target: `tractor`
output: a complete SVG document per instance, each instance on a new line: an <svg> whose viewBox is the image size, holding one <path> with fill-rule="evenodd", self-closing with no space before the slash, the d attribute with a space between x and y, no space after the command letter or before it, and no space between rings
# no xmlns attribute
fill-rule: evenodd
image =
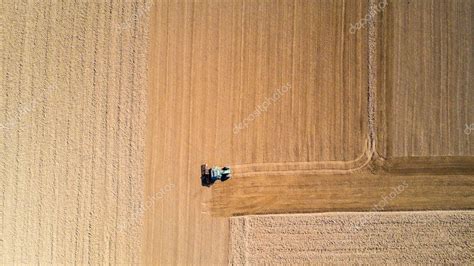
<svg viewBox="0 0 474 266"><path fill-rule="evenodd" d="M215 167L209 168L208 169L207 164L202 164L201 167L201 182L202 186L210 187L212 185L218 180L222 181L223 182L231 178L231 169L228 167Z"/></svg>

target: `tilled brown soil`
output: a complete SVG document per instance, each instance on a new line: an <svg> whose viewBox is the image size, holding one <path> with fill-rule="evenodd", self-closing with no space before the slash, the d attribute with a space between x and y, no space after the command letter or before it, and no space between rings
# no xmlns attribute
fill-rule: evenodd
<svg viewBox="0 0 474 266"><path fill-rule="evenodd" d="M146 214L146 240L145 259L148 264L222 264L227 262L228 246L228 217L213 217L206 203L213 194L211 189L201 187L199 177L201 163L232 166L236 178L256 172L266 175L278 175L284 172L297 173L327 170L344 172L349 169L361 167L367 160L369 151L367 118L367 51L366 34L354 35L347 32L345 21L355 21L363 15L368 3L362 1L229 1L212 0L208 1L158 1L152 21L152 41L149 101L146 190L146 198L152 198L168 185L174 188L152 206ZM256 191L266 184L256 184ZM279 191L284 194L285 186Z"/></svg>

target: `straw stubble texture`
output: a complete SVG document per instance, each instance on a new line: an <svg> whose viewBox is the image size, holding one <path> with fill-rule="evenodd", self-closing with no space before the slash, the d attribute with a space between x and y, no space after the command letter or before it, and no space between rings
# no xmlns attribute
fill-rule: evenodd
<svg viewBox="0 0 474 266"><path fill-rule="evenodd" d="M2 203L1 264L35 263L120 264L138 263L141 243L140 207L143 201L143 139L146 106L145 83L147 41L148 3L141 1L112 2L100 1L3 1L0 8L2 16L0 115L0 166Z"/></svg>
<svg viewBox="0 0 474 266"><path fill-rule="evenodd" d="M454 211L444 212L395 212L379 213L375 212L355 213L335 213L296 215L276 215L248 216L231 218L230 263L234 265L277 264L311 263L335 264L347 263L366 264L419 264L442 263L469 264L474 259L473 246L474 211Z"/></svg>

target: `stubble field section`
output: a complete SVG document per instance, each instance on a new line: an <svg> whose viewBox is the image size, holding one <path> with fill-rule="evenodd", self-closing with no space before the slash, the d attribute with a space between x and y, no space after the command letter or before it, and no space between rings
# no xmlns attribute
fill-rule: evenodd
<svg viewBox="0 0 474 266"><path fill-rule="evenodd" d="M110 2L100 1L3 1L0 5L2 27L0 83L0 189L2 195L0 265L30 264L135 264L140 262L142 228L138 210L143 200L143 173L146 91L147 18L137 13L145 7L143 1ZM131 18L137 16L144 20L133 24Z"/></svg>

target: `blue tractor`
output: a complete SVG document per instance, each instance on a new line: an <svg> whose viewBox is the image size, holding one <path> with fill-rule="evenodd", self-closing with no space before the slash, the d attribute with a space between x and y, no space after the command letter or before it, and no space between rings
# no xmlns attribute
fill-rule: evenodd
<svg viewBox="0 0 474 266"><path fill-rule="evenodd" d="M207 164L203 164L202 166L201 164L201 180L202 186L206 186L209 187L214 184L218 179L222 182L223 182L231 178L231 169L228 167L215 167L209 168L208 169Z"/></svg>

